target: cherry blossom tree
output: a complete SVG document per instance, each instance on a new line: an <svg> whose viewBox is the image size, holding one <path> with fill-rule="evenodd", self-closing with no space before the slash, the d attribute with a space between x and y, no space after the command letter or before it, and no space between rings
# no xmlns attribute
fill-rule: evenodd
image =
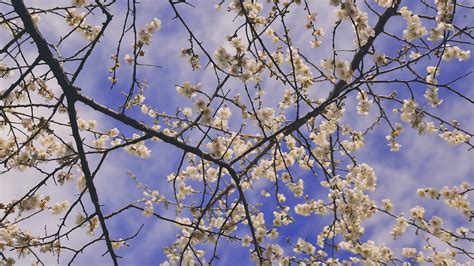
<svg viewBox="0 0 474 266"><path fill-rule="evenodd" d="M297 0L145 1L87 0L57 1L14 0L0 2L1 41L0 46L0 161L0 265L61 263L77 264L87 258L115 265L125 263L127 250L133 250L156 223L164 228L154 235L156 258L162 265L230 264L254 263L260 265L352 265L419 264L452 265L474 261L474 239L471 176L463 176L456 185L433 187L418 180L406 196L424 203L411 205L378 196L377 191L397 186L397 176L383 175L364 157L377 151L366 143L376 139L380 161L415 148L403 143L404 134L417 139L435 138L442 148L471 151L473 113L472 70L469 47L473 45L472 2L457 0ZM372 240L377 221L383 222L388 243ZM249 259L239 262L226 249L241 250ZM470 110L465 118L452 117L456 110ZM126 169L119 174L107 174L115 168ZM173 171L153 166L167 163ZM119 189L118 182L127 182L127 189ZM418 162L435 168L431 161ZM434 216L432 206L440 209Z"/></svg>

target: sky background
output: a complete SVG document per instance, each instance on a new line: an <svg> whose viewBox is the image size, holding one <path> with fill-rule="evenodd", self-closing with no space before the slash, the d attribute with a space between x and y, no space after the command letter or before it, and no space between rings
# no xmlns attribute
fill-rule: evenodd
<svg viewBox="0 0 474 266"><path fill-rule="evenodd" d="M417 187L440 187L459 185L463 180L472 183L474 172L473 157L465 145L450 145L444 142L435 134L419 136L416 131L404 125L405 131L399 139L403 149L396 153L390 153L385 137L390 131L385 125L366 136L365 147L356 153L359 162L365 162L374 168L378 178L378 188L370 195L378 203L385 198L390 198L394 204L394 214L408 213L411 208L418 205L426 207L428 218L435 214L445 219L445 227L453 229L466 222L461 213L446 208L443 203L415 197ZM173 115L177 108L193 107L190 100L176 93L175 86L187 80L194 84L200 82L207 91L213 90L217 84L212 71L206 70L193 71L185 58L178 57L180 50L189 46L185 29L174 17L171 7L166 1L142 0L138 6L137 27L141 28L155 17L162 21L162 29L154 34L151 46L146 48L147 55L141 62L160 65L160 68L144 67L140 69L139 79L148 81L149 87L145 92L146 104ZM96 184L105 213L142 198L142 192L126 173L133 172L140 181L163 194L172 195L171 187L166 180L167 175L176 171L182 152L162 142L147 142L152 154L150 158L143 160L122 151L112 153L96 177ZM131 67L123 63L118 73L119 82L111 91L107 70L113 63L110 57L115 51L126 9L126 1L119 1L111 9L114 19L110 28L93 53L76 83L84 94L101 103L117 110L124 100L121 90L127 91L130 80ZM143 223L143 228L139 236L129 242L130 246L119 249L117 253L122 256L121 263L132 265L155 265L165 260L162 249L173 242L180 228L166 222L143 217L139 211L130 211L107 221L113 238L125 238L135 233ZM191 27L195 35L210 52L226 44L225 36L234 31L241 18L234 19L233 13L226 12L225 5L219 13L213 8L218 1L191 1L195 8L183 4L178 6L181 14ZM315 62L327 57L330 50L331 30L335 20L333 9L326 1L317 1L312 7L318 14L315 26L324 28L326 33L321 48L312 51L309 46L310 34L303 31L305 21L301 19L305 14L301 8L293 8L287 20L295 44ZM390 230L394 224L393 220L381 214L377 215L365 223L366 231L364 238L387 244L398 254L404 246L421 247L424 243L421 237L416 237L411 229L394 242L390 235ZM455 118L469 132L474 132L474 119L472 105L440 89L440 97L445 102L437 109L429 108L423 97L425 86L416 87L421 103L434 114L440 114L449 121ZM0 202L5 202L24 194L33 183L38 182L37 173L29 170L22 172L10 172L0 176ZM296 216L297 221L281 231L281 235L298 235L315 244L318 230L325 221L324 217L312 215L308 217ZM220 258L215 265L233 265L238 257L240 265L251 265L248 250L237 243L222 241L219 250ZM50 43L57 43L59 38L71 29L59 17L43 16L38 27ZM346 111L343 121L349 121L353 129L365 129L374 119L374 112L366 118L357 115L355 93L351 93L346 102ZM98 129L104 131L116 127L129 136L135 132L79 104L79 115L84 119L98 120ZM109 256L99 256L106 251L104 244L91 245L75 262L84 265L109 263ZM56 187L52 184L42 188L39 193L53 195L51 203L73 198L77 193L76 184L72 183L62 187ZM472 70L472 61L459 62L452 60L441 67L440 81L447 80ZM272 80L264 82L268 90L263 100L266 106L276 106L285 87ZM43 224L54 227L57 223L50 214L44 214L22 224L33 232L40 232L44 229ZM58 48L65 57L87 42L76 32ZM352 48L352 28L346 23L337 33L337 49ZM394 55L399 46L394 46L386 37L376 41L375 46L388 55ZM468 77L454 85L469 98L473 99L472 78ZM49 1L31 0L25 2L27 6L43 7L48 6L53 7L63 1ZM399 31L405 29L405 22L399 17L393 19L386 28L391 31ZM81 230L70 236L71 244L79 245L90 238ZM316 98L325 97L331 88L315 85L309 93ZM324 191L306 181L305 193L326 198ZM124 40L120 60L127 53L132 53L130 34ZM140 120L149 121L136 107L126 113ZM472 26L473 18L459 16L458 24ZM404 91L395 84L379 89L387 94L393 90ZM99 13L94 17L87 18L88 23L99 23L104 19ZM267 223L273 220L272 209L263 209ZM29 58L34 59L37 51L31 46L25 52ZM173 211L157 208L163 216L174 217ZM8 32L0 30L1 46L8 38ZM0 85L5 88L13 79L0 79ZM231 119L231 128L238 128L239 119ZM409 1L403 1L402 6L410 2L410 9L422 9ZM249 198L262 201L258 190ZM91 156L89 160L93 169L98 160ZM231 80L227 86L237 86L241 81ZM54 263L56 259L44 256L45 262ZM395 121L399 121L398 114L388 113ZM370 15L369 19L371 26L377 21ZM284 236L280 238L282 246L287 246ZM22 263L28 262L32 257L17 260ZM67 129L62 128L60 134L69 135ZM288 199L292 202L301 203L303 199ZM422 62L420 69L425 68L430 62ZM403 78L403 73L397 72L398 77ZM300 171L301 178L308 173ZM351 58L351 53L341 57ZM85 136L87 141L91 142L90 136ZM473 244L465 249L473 250ZM207 62L201 59L201 66Z"/></svg>

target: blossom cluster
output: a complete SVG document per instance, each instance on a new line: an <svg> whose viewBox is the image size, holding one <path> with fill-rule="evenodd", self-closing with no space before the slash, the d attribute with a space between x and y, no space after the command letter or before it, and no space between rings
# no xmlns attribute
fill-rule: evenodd
<svg viewBox="0 0 474 266"><path fill-rule="evenodd" d="M428 33L425 27L422 25L420 17L417 15L413 15L412 11L411 11L406 7L402 7L400 10L401 15L405 19L407 23L407 27L403 32L403 36L405 40L409 41L420 38L422 37Z"/></svg>
<svg viewBox="0 0 474 266"><path fill-rule="evenodd" d="M435 78L436 74L439 74L440 69L437 67L432 66L428 66L427 69L428 74L426 78L427 83L429 84L428 88L425 92L424 96L426 100L430 103L431 107L437 107L444 101L439 99L438 92L439 89L436 86L438 82Z"/></svg>
<svg viewBox="0 0 474 266"><path fill-rule="evenodd" d="M75 9L71 9L67 10L66 18L66 22L69 26L74 28L77 31L82 34L85 39L89 41L94 41L98 36L101 30L101 27L97 25L96 26L86 23L86 13L77 13ZM82 5L81 1L76 1L76 6L81 7Z"/></svg>
<svg viewBox="0 0 474 266"><path fill-rule="evenodd" d="M358 104L357 106L357 110L358 114L363 115L368 115L370 109L370 105L374 102L371 100L369 100L368 95L366 91L360 91L357 95Z"/></svg>
<svg viewBox="0 0 474 266"><path fill-rule="evenodd" d="M356 4L354 0L345 0L343 4L336 11L336 17L340 20L347 20L352 21L354 27L356 32L356 37L353 42L356 47L359 47L365 45L370 37L374 37L375 33L374 29L369 25L368 18L368 14L359 9Z"/></svg>
<svg viewBox="0 0 474 266"><path fill-rule="evenodd" d="M144 29L140 29L138 33L137 32L139 42L138 40L137 46L141 47L144 45L150 45L151 43L152 37L155 32L161 29L161 20L154 18L150 23L146 25Z"/></svg>

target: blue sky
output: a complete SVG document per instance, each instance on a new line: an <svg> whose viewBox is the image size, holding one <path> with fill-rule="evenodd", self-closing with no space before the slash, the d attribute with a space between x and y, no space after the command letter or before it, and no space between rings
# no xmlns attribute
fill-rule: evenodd
<svg viewBox="0 0 474 266"><path fill-rule="evenodd" d="M474 169L472 152L467 151L467 145L452 146L445 143L435 134L421 136L407 125L399 141L402 145L401 152L390 153L385 136L390 133L388 127L383 125L367 135L365 147L356 153L359 162L365 162L373 167L378 177L378 189L370 195L377 203L384 198L391 198L395 205L395 212L408 214L410 209L418 204L427 208L427 217L438 215L443 217L448 228L453 229L466 221L459 212L448 210L442 203L416 198L417 187L437 187L459 185L463 180L473 183ZM138 5L137 27L142 27L156 17L162 21L162 29L154 34L151 46L145 48L147 54L142 63L157 64L161 68L141 67L138 78L150 84L145 92L146 104L155 107L161 112L174 114L179 107L192 107L192 102L176 93L175 86L187 80L194 84L200 82L206 91L212 91L217 83L211 69L193 71L185 59L179 57L180 50L189 46L185 29L174 16L168 2L145 0ZM111 154L96 178L96 182L105 213L142 198L142 192L126 173L131 172L137 176L139 181L167 196L172 194L172 186L165 181L167 175L176 171L182 152L165 143L148 141L147 145L152 151L150 158L143 160L121 151ZM165 260L162 249L173 242L180 229L169 223L142 216L140 212L132 210L107 221L113 238L125 238L134 234L143 223L142 232L125 247L118 250L122 263L132 265L156 265ZM123 63L119 71L119 83L111 90L108 78L108 69L113 63L109 56L114 53L125 11L125 1L120 1L111 8L115 15L110 29L99 44L76 83L84 93L101 103L117 110L125 99L120 90L127 91L129 86L131 67ZM214 5L219 1L192 1L196 8L182 4L178 6L182 15L192 28L195 35L211 53L219 46L226 45L225 36L232 32L243 18L238 18L233 23L234 15L225 11L215 12ZM314 9L319 13L316 25L325 29L326 35L320 50L310 50L309 45L310 35L298 29L304 26L302 9L294 8L287 20L290 26L296 28L291 33L295 44L315 62L329 57L331 30L335 19L328 1L323 1ZM441 115L449 121L455 118L469 132L474 132L474 119L472 105L455 95L440 89L440 96L445 102L437 109L430 108L423 98L425 85L414 88L419 102L435 115ZM374 218L366 222L366 234L363 238L390 245L398 255L402 247L409 245L420 248L424 244L420 238L409 233L394 242L389 233L395 221L377 213ZM294 216L299 220L280 231L278 242L287 247L284 237L297 235L315 244L316 235L328 218L313 215L309 217ZM20 194L34 181L33 173L28 171L0 176L0 202ZM247 248L243 248L238 242L233 244L222 239L218 249L221 258L215 265L252 265ZM363 130L374 120L374 111L367 117L357 116L355 93L351 93L346 101L346 112L343 121L350 121L352 128ZM123 126L84 106L78 105L81 118L98 120L98 130L106 130L116 127L129 136L137 132ZM58 39L69 28L57 17L43 17L39 27L50 43L57 43ZM440 83L473 70L471 61L464 62L450 61L441 66ZM109 256L98 256L106 251L105 246L101 243L92 246L76 261L81 264L109 264ZM295 169L295 173L306 182L305 193L316 198L326 199L327 190L320 188L318 179L301 170ZM270 79L262 82L268 89L263 101L266 106L276 106L279 100L275 95L280 95L287 88ZM261 198L259 189L247 194L252 201L262 201L266 221L272 223L275 202ZM53 186L45 187L42 193L52 192L56 201L69 198L77 192L75 184L58 189ZM337 49L352 48L352 28L348 25L343 25L338 35ZM86 43L79 34L75 34L58 49L65 56ZM394 46L387 38L383 37L375 43L376 47L388 55L394 55L399 46ZM474 98L472 87L472 76L455 83L456 88L470 98ZM316 85L310 91L310 95L316 98L325 97L332 87L326 84L322 86ZM384 87L375 87L383 94L388 94L393 90L397 90L402 99L408 93L397 84L391 84ZM387 28L394 31L404 30L405 22L398 16ZM120 60L127 53L132 53L130 34L124 40ZM149 123L149 118L140 113L139 108L135 107L126 114ZM164 216L175 218L174 210L156 206L155 210ZM231 79L228 86L232 94L239 91L240 81ZM389 111L396 106L387 104L388 116L399 123L399 115ZM56 5L40 1L24 1L30 6ZM239 117L231 119L231 129L238 129L240 122ZM472 25L472 18L464 18L460 15L460 25ZM78 233L73 243L78 245L88 238ZM87 18L89 23L99 23L104 17ZM303 203L302 198L297 199L287 196L288 202ZM433 60L419 63L420 70L431 64ZM55 225L46 215L40 218L42 222ZM396 73L398 78L405 78L409 75L405 71ZM269 183L259 182L257 186L262 188L271 187ZM97 163L97 158L89 157L92 167ZM26 182L13 181L16 176L21 176ZM410 2L410 8L416 10L421 8ZM33 59L36 52L33 48L28 52ZM43 230L30 224L32 231ZM351 53L341 54L342 57L351 58ZM375 23L375 17L368 17L371 24ZM54 258L45 258L47 262L54 263ZM199 134L193 133L190 138L199 138ZM1 79L1 86L10 81ZM368 57L365 62L370 65L372 59ZM256 129L250 126L246 128L250 132ZM91 136L86 136L86 141L92 142ZM246 229L238 229L239 235ZM25 258L21 262L28 262L30 258ZM201 66L207 62L202 58ZM472 245L464 248L474 249Z"/></svg>

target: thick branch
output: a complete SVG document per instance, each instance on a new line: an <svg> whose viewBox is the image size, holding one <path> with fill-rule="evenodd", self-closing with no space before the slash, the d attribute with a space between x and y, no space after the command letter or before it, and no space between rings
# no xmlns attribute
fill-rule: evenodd
<svg viewBox="0 0 474 266"><path fill-rule="evenodd" d="M76 88L71 84L61 66L57 60L54 57L48 46L48 44L34 23L23 1L21 0L13 0L12 4L15 10L21 19L27 32L33 39L37 47L39 56L43 61L47 63L54 75L58 83L66 96L68 105L67 109L73 136L76 144L81 163L81 167L86 179L86 184L89 190L89 194L92 202L95 208L95 212L99 219L109 253L115 265L118 265L117 257L113 249L109 233L101 210L97 191L92 179L92 175L89 167L80 135L77 123L77 114L75 109L76 95Z"/></svg>

